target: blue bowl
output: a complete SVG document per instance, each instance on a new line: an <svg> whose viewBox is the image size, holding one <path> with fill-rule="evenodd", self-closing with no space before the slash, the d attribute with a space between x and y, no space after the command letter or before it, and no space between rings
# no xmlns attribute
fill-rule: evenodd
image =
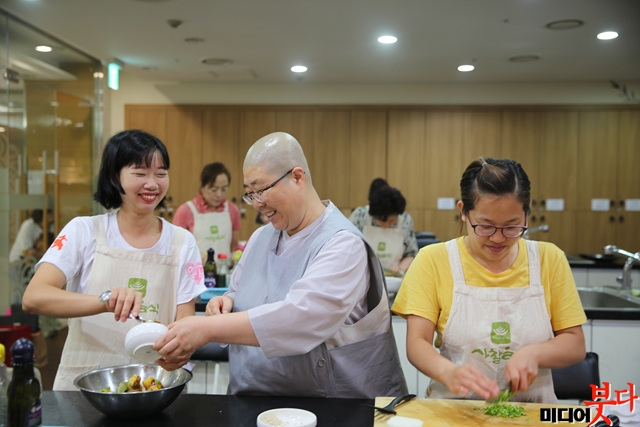
<svg viewBox="0 0 640 427"><path fill-rule="evenodd" d="M226 287L224 288L211 288L204 292L200 295L200 298L202 302L207 302L212 298L216 296L220 296L222 295L230 289Z"/></svg>

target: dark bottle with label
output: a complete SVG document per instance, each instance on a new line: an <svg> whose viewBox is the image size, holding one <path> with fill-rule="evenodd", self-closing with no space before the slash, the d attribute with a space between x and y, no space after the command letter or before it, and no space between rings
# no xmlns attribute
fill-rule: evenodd
<svg viewBox="0 0 640 427"><path fill-rule="evenodd" d="M29 340L24 338L20 338L11 345L11 351L13 359L13 371L12 378L7 391L8 397L8 427L37 427L42 426L42 411L40 398L41 390L41 386L34 372L34 344Z"/></svg>
<svg viewBox="0 0 640 427"><path fill-rule="evenodd" d="M204 271L204 276L205 286L208 288L212 288L216 287L217 273L217 268L215 260L215 252L213 248L209 248L207 252L207 259L203 267Z"/></svg>
<svg viewBox="0 0 640 427"><path fill-rule="evenodd" d="M218 254L218 274L216 282L217 287L222 288L228 288L229 284L229 279L230 273L228 265L227 255L223 253Z"/></svg>

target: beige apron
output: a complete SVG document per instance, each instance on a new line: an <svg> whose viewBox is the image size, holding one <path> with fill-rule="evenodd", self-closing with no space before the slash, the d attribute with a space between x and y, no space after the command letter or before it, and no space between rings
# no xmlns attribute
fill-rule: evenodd
<svg viewBox="0 0 640 427"><path fill-rule="evenodd" d="M489 378L497 380L501 389L505 387L504 368L507 361L514 352L527 345L545 342L554 337L545 303L544 290L541 284L539 256L537 242L531 241L526 242L529 264L530 285L523 288L482 288L466 285L456 239L446 242L454 281L454 291L451 312L442 337L441 354L458 365L469 363L478 369ZM551 370L540 368L537 378L526 391L516 393L512 400L526 402L557 403L552 381ZM426 395L432 398L462 398L448 390L444 384L431 380ZM477 394L471 393L467 399L481 399Z"/></svg>
<svg viewBox="0 0 640 427"><path fill-rule="evenodd" d="M396 226L392 228L385 228L372 225L373 217L369 214L362 232L366 240L374 250L381 263L384 270L390 270L392 266L397 266L403 257L404 251L404 240L403 219L402 215L398 215L398 222Z"/></svg>
<svg viewBox="0 0 640 427"><path fill-rule="evenodd" d="M174 321L177 311L176 295L179 270L179 257L186 230L177 227L171 246L169 255L164 255L133 250L119 249L107 246L103 220L104 216L95 216L94 220L96 239L96 245L92 271L89 278L86 293L97 295L108 289L118 286L126 286L139 291L144 295L140 315L146 320L156 320L166 325ZM139 362L126 354L124 347L125 334L136 325L135 321L129 320L124 323L115 321L112 312L91 316L69 319L69 330L52 390L76 390L73 381L79 374L98 368Z"/></svg>
<svg viewBox="0 0 640 427"><path fill-rule="evenodd" d="M193 234L195 237L201 254L206 254L209 248L213 248L216 255L223 253L230 259L230 249L232 237L232 223L228 208L228 201L224 201L224 210L220 212L199 213L191 200L187 204L193 213L194 221Z"/></svg>

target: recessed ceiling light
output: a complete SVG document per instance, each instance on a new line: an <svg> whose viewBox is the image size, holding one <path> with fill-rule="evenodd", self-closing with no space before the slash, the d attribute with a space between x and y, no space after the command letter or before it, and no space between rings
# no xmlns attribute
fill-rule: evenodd
<svg viewBox="0 0 640 427"><path fill-rule="evenodd" d="M187 43L199 43L204 42L204 40L203 38L195 37L188 37L187 39L186 37L184 41Z"/></svg>
<svg viewBox="0 0 640 427"><path fill-rule="evenodd" d="M535 61L540 59L540 57L536 55L519 55L521 56L516 56L509 58L509 61L514 62L530 62Z"/></svg>
<svg viewBox="0 0 640 427"><path fill-rule="evenodd" d="M584 21L576 19L566 19L564 20L560 20L551 22L546 25L546 28L557 30L571 29L579 27L584 25Z"/></svg>
<svg viewBox="0 0 640 427"><path fill-rule="evenodd" d="M395 36L389 35L385 35L381 36L377 39L379 43L386 44L393 44L397 42L397 38Z"/></svg>
<svg viewBox="0 0 640 427"><path fill-rule="evenodd" d="M231 60L222 58L205 58L201 60L202 63L208 65L220 66L225 65L229 65L233 63Z"/></svg>
<svg viewBox="0 0 640 427"><path fill-rule="evenodd" d="M40 46L36 46L35 50L39 52L50 52L52 51L52 47L44 45L38 45Z"/></svg>
<svg viewBox="0 0 640 427"><path fill-rule="evenodd" d="M291 67L291 71L297 73L303 73L307 71L307 67L302 65L298 65Z"/></svg>
<svg viewBox="0 0 640 427"><path fill-rule="evenodd" d="M461 65L456 69L461 72L469 72L474 70L476 68L472 65Z"/></svg>
<svg viewBox="0 0 640 427"><path fill-rule="evenodd" d="M606 32L602 32L597 35L597 38L601 40L610 40L614 39L618 37L618 33L614 31L604 31Z"/></svg>

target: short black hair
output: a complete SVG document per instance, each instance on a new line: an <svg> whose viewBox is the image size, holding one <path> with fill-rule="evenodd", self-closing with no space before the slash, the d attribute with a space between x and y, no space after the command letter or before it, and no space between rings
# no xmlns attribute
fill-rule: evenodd
<svg viewBox="0 0 640 427"><path fill-rule="evenodd" d="M393 187L386 186L379 189L371 195L370 199L369 210L370 215L383 221L386 221L390 215L399 215L405 212L406 204L406 200L399 190Z"/></svg>
<svg viewBox="0 0 640 427"><path fill-rule="evenodd" d="M376 178L371 182L369 191L368 200L370 201L372 196L375 192L381 188L390 186L389 185L388 183L385 179L381 178Z"/></svg>
<svg viewBox="0 0 640 427"><path fill-rule="evenodd" d="M215 182L216 178L221 174L225 174L227 177L230 184L231 180L231 176L227 168L223 163L215 162L205 165L201 173L200 182L201 180L201 187L204 187Z"/></svg>
<svg viewBox="0 0 640 427"><path fill-rule="evenodd" d="M165 146L158 138L142 130L133 129L120 132L112 136L106 143L102 156L97 186L97 190L94 195L94 200L107 209L119 208L122 203L122 194L125 194L120 181L120 173L123 168L131 165L140 166L150 166L153 160L154 155L159 152L165 169L169 170L170 164L169 156Z"/></svg>

